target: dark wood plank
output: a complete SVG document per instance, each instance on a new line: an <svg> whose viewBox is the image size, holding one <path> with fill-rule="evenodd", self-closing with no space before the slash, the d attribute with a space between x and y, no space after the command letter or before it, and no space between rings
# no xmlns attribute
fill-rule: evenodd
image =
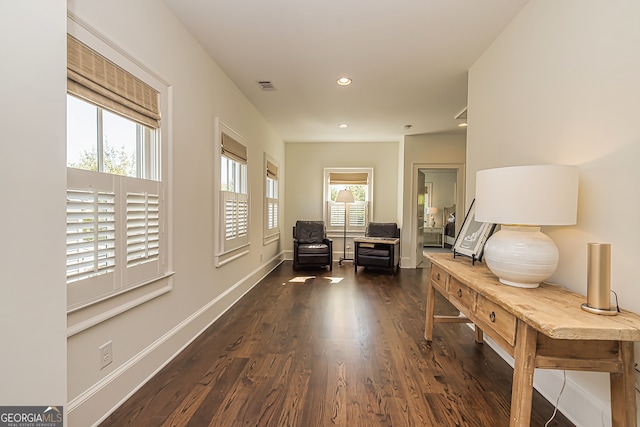
<svg viewBox="0 0 640 427"><path fill-rule="evenodd" d="M474 342L474 332L466 325L455 323L435 324L433 342L424 340L424 322L428 269L400 270L393 274L382 271L360 269L356 274L351 265L335 266L332 272L321 270L293 271L290 261L277 268L101 424L105 426L303 426L508 426L513 370L488 346ZM553 406L534 391L532 425L542 427L553 411ZM435 312L455 316L456 309L436 294ZM562 414L558 414L550 426L572 426ZM288 282L295 276L316 276L302 283ZM329 279L342 277L339 283Z"/></svg>

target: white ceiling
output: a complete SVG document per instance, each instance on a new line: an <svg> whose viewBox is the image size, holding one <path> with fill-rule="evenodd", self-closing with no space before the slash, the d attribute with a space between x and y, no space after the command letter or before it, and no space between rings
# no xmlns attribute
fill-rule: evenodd
<svg viewBox="0 0 640 427"><path fill-rule="evenodd" d="M406 134L461 132L455 116L465 108L467 100L467 70L529 0L163 0L211 55L217 63L287 142L378 141L396 141ZM349 87L339 87L335 81L342 76L348 76L354 81ZM257 81L271 81L276 91L262 91ZM348 129L338 129L338 123L349 123Z"/></svg>

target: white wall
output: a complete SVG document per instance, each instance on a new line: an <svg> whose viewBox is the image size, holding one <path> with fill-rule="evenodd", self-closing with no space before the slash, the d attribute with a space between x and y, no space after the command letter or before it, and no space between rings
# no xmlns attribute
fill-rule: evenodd
<svg viewBox="0 0 640 427"><path fill-rule="evenodd" d="M91 425L114 407L223 312L280 261L280 242L263 245L263 213L264 183L263 154L266 150L279 164L285 175L284 144L264 119L162 3L154 0L114 0L107 2L99 0L70 0L67 5L73 13L170 85L171 111L163 117L162 125L171 128L170 145L170 173L166 181L171 190L168 201L173 272L172 291L72 336L68 339L69 418L73 425ZM250 195L250 253L220 268L214 266L214 234L213 214L218 205L212 178L220 170L214 159L214 123L216 116L244 137L248 144ZM101 371L97 366L96 357L98 345L113 340L114 363ZM66 82L61 78L59 90L64 93ZM58 30L64 38L64 26ZM58 108L64 109L64 98Z"/></svg>
<svg viewBox="0 0 640 427"><path fill-rule="evenodd" d="M586 295L586 243L593 242L612 242L612 289L617 292L623 308L640 312L640 294L638 290L637 260L640 229L636 224L640 203L636 196L640 173L637 163L640 158L640 129L637 124L640 113L640 24L640 2L629 0L606 2L595 0L532 0L469 71L469 117L467 163L467 201L474 196L476 170L511 165L555 163L578 165L581 171L577 226L548 228L547 232L560 247L560 265L555 275L549 280ZM570 372L568 389L560 403L579 426L609 425L608 375ZM545 385L541 390L554 400L560 385Z"/></svg>
<svg viewBox="0 0 640 427"><path fill-rule="evenodd" d="M398 156L398 142L356 143L286 143L286 156L287 174L285 182L288 197L285 206L285 219L283 231L283 247L288 251L292 251L292 228L297 220L322 220L323 210L323 168L340 167L372 167L374 176L373 189L373 220L379 222L398 222L397 212L398 196L397 190L398 180L397 160ZM332 236L335 254L342 253L343 236Z"/></svg>
<svg viewBox="0 0 640 427"><path fill-rule="evenodd" d="M66 2L62 0L42 1L23 0L0 3L0 55L3 65L0 69L3 84L0 90L1 133L0 154L0 193L3 199L0 215L2 275L0 290L0 405L66 406L66 355L65 216L65 192L66 186L65 149L66 45L65 27Z"/></svg>

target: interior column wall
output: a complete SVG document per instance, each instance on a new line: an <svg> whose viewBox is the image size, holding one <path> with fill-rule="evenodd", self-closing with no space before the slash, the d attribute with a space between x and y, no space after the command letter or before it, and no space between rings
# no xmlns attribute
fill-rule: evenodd
<svg viewBox="0 0 640 427"><path fill-rule="evenodd" d="M0 404L7 406L66 406L66 353L65 212L66 171L65 164L66 146L65 105L66 97L66 2L62 0L39 1L23 0L3 3L0 7L0 51L3 63L0 73L3 83L0 93L0 110L3 114L0 149L0 193L3 199L0 216L2 273L0 298Z"/></svg>
<svg viewBox="0 0 640 427"><path fill-rule="evenodd" d="M456 164L464 165L466 157L466 136L463 132L454 134L425 134L408 136L404 136L404 158L402 180L402 207L401 256L401 266L405 268L415 268L416 264L415 254L416 250L415 246L416 222L412 216L415 215L417 202L413 195L417 193L414 172L416 165L427 164L435 166Z"/></svg>

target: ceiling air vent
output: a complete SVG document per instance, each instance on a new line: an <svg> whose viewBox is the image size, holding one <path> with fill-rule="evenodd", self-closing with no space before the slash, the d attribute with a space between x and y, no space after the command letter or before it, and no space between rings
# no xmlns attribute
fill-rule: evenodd
<svg viewBox="0 0 640 427"><path fill-rule="evenodd" d="M258 81L258 83L262 90L267 91L272 91L276 90L271 81Z"/></svg>

